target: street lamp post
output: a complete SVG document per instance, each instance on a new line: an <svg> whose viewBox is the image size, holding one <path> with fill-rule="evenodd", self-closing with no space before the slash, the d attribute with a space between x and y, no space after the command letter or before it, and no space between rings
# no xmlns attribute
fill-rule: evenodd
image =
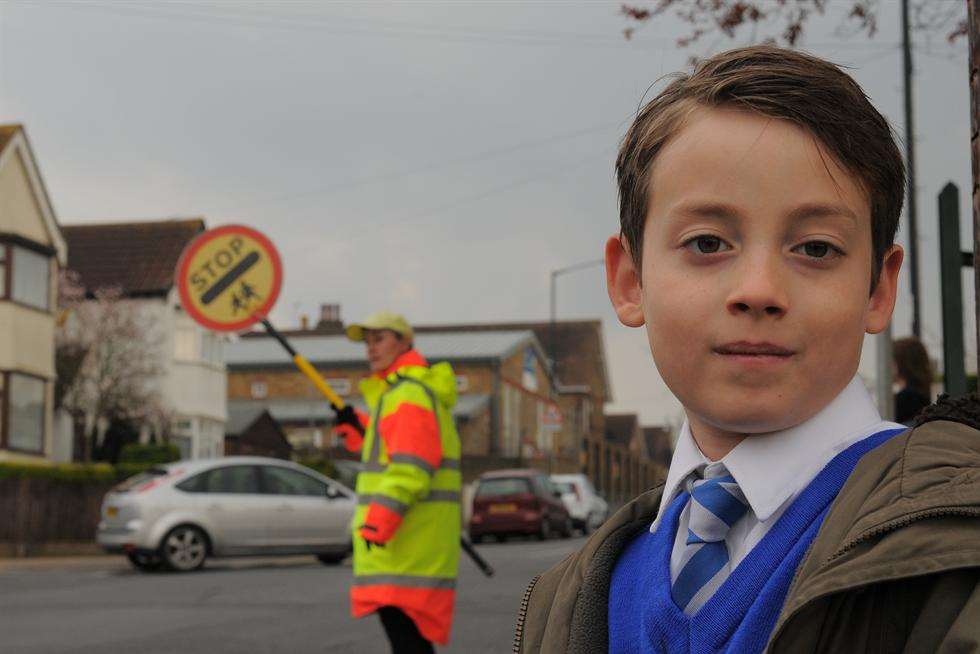
<svg viewBox="0 0 980 654"><path fill-rule="evenodd" d="M554 352L556 344L556 305L557 301L556 292L556 284L558 276L568 273L592 267L604 265L605 259L598 259L596 260L591 260L554 270L550 271L550 311L549 334L549 346L552 369L554 374L556 360L554 356Z"/></svg>
<svg viewBox="0 0 980 654"><path fill-rule="evenodd" d="M555 353L556 345L556 318L557 309L556 284L559 276L568 273L588 268L604 265L604 259L596 259L583 262L551 271L550 276L550 313L548 345L551 374L557 386L557 357ZM553 437L549 455L549 471L553 467L552 460L554 456L555 440Z"/></svg>

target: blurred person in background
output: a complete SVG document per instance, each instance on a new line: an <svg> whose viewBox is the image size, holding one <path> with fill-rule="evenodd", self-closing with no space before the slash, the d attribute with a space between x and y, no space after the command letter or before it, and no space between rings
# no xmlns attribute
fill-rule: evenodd
<svg viewBox="0 0 980 654"><path fill-rule="evenodd" d="M456 377L448 363L429 364L414 347L412 328L402 316L382 310L345 329L349 339L364 343L372 375L359 385L370 414L362 414L349 405L337 413L336 431L344 436L348 449L360 452L364 468L356 482L359 504L353 523L354 577L351 596L353 617L378 613L395 654L434 652L432 643L448 644L454 605L454 592L460 548L461 515L460 510L460 443L451 414L456 400Z"/></svg>
<svg viewBox="0 0 980 654"><path fill-rule="evenodd" d="M894 398L894 409L895 421L909 426L912 421L932 400L931 386L933 377L932 365L924 345L916 337L906 337L893 342L894 373L896 392Z"/></svg>

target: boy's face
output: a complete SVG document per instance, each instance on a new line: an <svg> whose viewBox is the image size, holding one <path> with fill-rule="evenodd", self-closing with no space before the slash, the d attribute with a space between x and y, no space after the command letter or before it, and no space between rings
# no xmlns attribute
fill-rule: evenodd
<svg viewBox="0 0 980 654"><path fill-rule="evenodd" d="M698 109L683 129L662 149L651 171L649 210L645 222L640 277L617 236L607 242L607 270L610 296L621 320L630 327L646 324L652 355L666 384L684 405L693 429L736 434L763 433L795 426L820 411L845 387L857 370L864 333L882 331L890 318L903 251L895 245L886 256L879 284L870 296L872 240L869 200L857 182L808 133L788 122L732 109Z"/></svg>

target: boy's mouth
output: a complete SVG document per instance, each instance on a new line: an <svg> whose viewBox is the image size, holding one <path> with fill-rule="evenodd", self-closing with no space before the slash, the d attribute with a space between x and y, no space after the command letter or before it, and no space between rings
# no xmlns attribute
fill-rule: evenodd
<svg viewBox="0 0 980 654"><path fill-rule="evenodd" d="M778 345L766 342L759 342L740 341L724 344L713 348L713 352L724 356L741 357L768 358L772 357L779 358L788 358L794 355L795 351Z"/></svg>

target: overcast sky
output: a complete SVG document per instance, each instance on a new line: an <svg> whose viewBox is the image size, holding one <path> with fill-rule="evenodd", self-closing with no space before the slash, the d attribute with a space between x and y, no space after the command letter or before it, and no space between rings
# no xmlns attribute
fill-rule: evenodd
<svg viewBox="0 0 980 654"><path fill-rule="evenodd" d="M626 42L618 2L540 3L193 3L0 3L0 122L24 122L61 223L204 216L209 226L241 221L269 234L285 259L286 282L273 319L282 326L297 325L300 314L316 315L320 303L341 303L345 321L386 306L419 323L547 319L549 270L601 258L604 239L618 229L613 164L616 146L648 88L663 75L684 68L687 57L749 43L748 33L732 41L712 40L687 51L673 45L684 26L670 17L647 26ZM916 35L916 111L925 339L934 357L941 357L936 194L949 179L960 185L964 248L971 241L968 89L965 38L951 47L938 35ZM642 331L621 327L608 305L601 268L593 267L559 278L558 318L602 318L615 402L608 410L639 412L644 423L678 422L679 410L657 375ZM898 2L882 2L879 34L872 40L840 35L842 1L811 25L804 48L847 66L900 133L903 127ZM906 278L893 326L896 337L909 333L911 320ZM971 305L967 347L975 352ZM873 357L866 356L861 369L873 372Z"/></svg>

